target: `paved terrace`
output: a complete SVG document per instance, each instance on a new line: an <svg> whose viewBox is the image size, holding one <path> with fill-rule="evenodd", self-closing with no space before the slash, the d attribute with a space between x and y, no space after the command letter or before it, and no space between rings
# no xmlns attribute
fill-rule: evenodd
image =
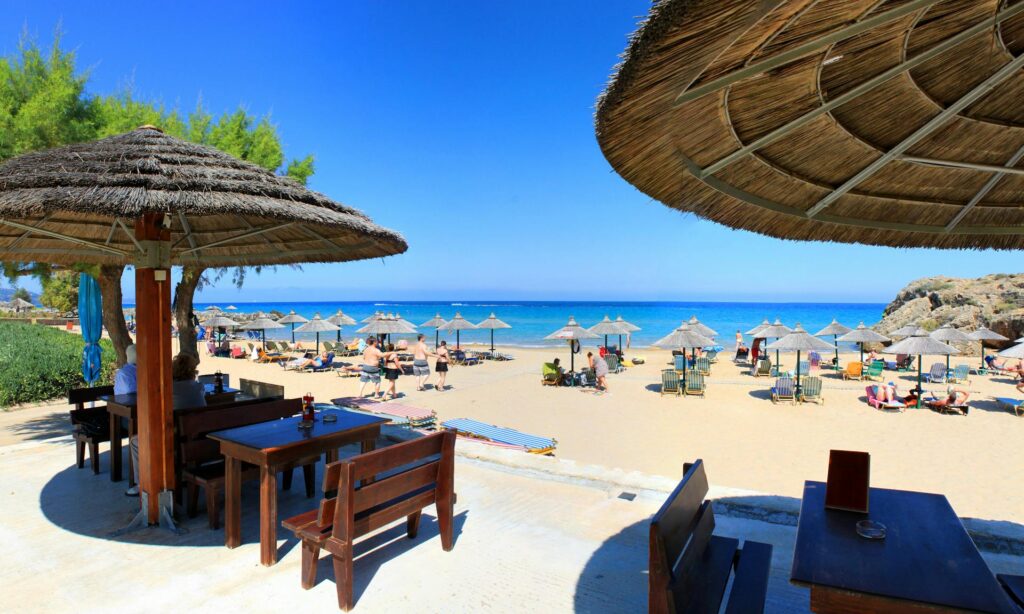
<svg viewBox="0 0 1024 614"><path fill-rule="evenodd" d="M668 479L603 470L554 459L523 458L522 454L460 441L457 467L456 546L450 554L442 551L431 509L426 511L419 538L407 540L402 522L357 542L355 568L357 611L455 612L459 611L634 612L646 610L646 520L659 507ZM259 566L256 482L243 485L243 546L231 551L223 547L223 532L208 530L202 508L199 518L184 521L188 534L178 537L155 527L113 540L107 534L128 522L137 503L121 494L125 484L109 482L105 452L100 476L74 466L71 438L59 436L0 446L0 496L4 497L0 540L5 546L4 564L0 570L0 591L5 611L105 611L167 606L178 610L269 612L283 609L330 611L337 606L329 558L321 560L317 585L308 592L299 588L299 548L284 530L279 533L280 562L270 569ZM768 612L807 612L807 591L788 584L795 530L792 525L719 515L718 533L769 542L775 546ZM280 493L281 518L312 508L297 479L292 491ZM986 553L990 566L999 571L1024 573L1024 557ZM758 498L717 486L711 494L751 511ZM625 483L638 496L632 501L620 498Z"/></svg>

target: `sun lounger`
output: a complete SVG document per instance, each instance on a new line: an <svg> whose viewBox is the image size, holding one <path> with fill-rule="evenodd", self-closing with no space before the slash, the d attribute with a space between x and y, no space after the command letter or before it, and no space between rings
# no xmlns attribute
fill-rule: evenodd
<svg viewBox="0 0 1024 614"><path fill-rule="evenodd" d="M883 371L884 369L884 361L874 361L867 366L863 373L863 377L870 380L876 380L880 381L884 379Z"/></svg>
<svg viewBox="0 0 1024 614"><path fill-rule="evenodd" d="M783 401L795 402L795 385L793 379L786 377L781 377L776 380L775 385L770 389L772 403L776 403Z"/></svg>
<svg viewBox="0 0 1024 614"><path fill-rule="evenodd" d="M717 355L718 357L718 350L709 350L706 355L706 357L710 363L716 363L718 360Z"/></svg>
<svg viewBox="0 0 1024 614"><path fill-rule="evenodd" d="M969 412L969 406L967 403L959 404L948 404L944 402L944 398L940 397L933 392L929 392L929 397L922 400L925 406L935 411L942 413L956 413L967 416Z"/></svg>
<svg viewBox="0 0 1024 614"><path fill-rule="evenodd" d="M335 406L356 409L373 414L382 415L392 418L392 425L405 426L421 429L432 429L436 427L436 411L395 402L377 402L364 397L341 397L330 401Z"/></svg>
<svg viewBox="0 0 1024 614"><path fill-rule="evenodd" d="M758 360L756 369L754 372L754 377L767 376L771 376L772 370L772 365L770 359L763 358Z"/></svg>
<svg viewBox="0 0 1024 614"><path fill-rule="evenodd" d="M670 394L677 396L681 394L679 373L673 369L666 369L662 371L661 395Z"/></svg>
<svg viewBox="0 0 1024 614"><path fill-rule="evenodd" d="M818 404L823 404L824 400L821 394L822 386L822 382L820 378L816 376L809 376L802 381L801 394L799 398L800 402L812 402Z"/></svg>
<svg viewBox="0 0 1024 614"><path fill-rule="evenodd" d="M941 362L935 362L931 367L929 371L925 376L927 383L943 383L946 381L947 371L945 364Z"/></svg>
<svg viewBox="0 0 1024 614"><path fill-rule="evenodd" d="M956 366L948 376L949 381L960 384L969 384L969 374L970 366L963 364Z"/></svg>
<svg viewBox="0 0 1024 614"><path fill-rule="evenodd" d="M456 418L442 423L443 427L452 431L461 436L515 446L522 446L528 453L539 454L551 454L556 448L557 440L522 433L513 429L491 425L470 418Z"/></svg>
<svg viewBox="0 0 1024 614"><path fill-rule="evenodd" d="M706 357L697 358L694 364L694 368L703 375L710 375L711 371L711 365L710 360Z"/></svg>
<svg viewBox="0 0 1024 614"><path fill-rule="evenodd" d="M625 370L620 364L618 358L617 354L607 354L604 358L608 367L610 373L618 373Z"/></svg>
<svg viewBox="0 0 1024 614"><path fill-rule="evenodd" d="M996 401L1014 411L1017 416L1024 415L1024 399L1016 399L1005 397L996 397Z"/></svg>
<svg viewBox="0 0 1024 614"><path fill-rule="evenodd" d="M854 361L847 364L845 368L841 373L843 380L862 380L863 376L863 363Z"/></svg>
<svg viewBox="0 0 1024 614"><path fill-rule="evenodd" d="M542 366L542 385L560 386L562 383L563 376L557 367L552 363L544 363Z"/></svg>
<svg viewBox="0 0 1024 614"><path fill-rule="evenodd" d="M695 369L687 370L684 391L685 395L690 395L704 397L706 390L704 375Z"/></svg>
<svg viewBox="0 0 1024 614"><path fill-rule="evenodd" d="M734 362L746 362L749 358L749 348L744 348L742 349L738 349L734 357Z"/></svg>
<svg viewBox="0 0 1024 614"><path fill-rule="evenodd" d="M684 372L687 368L687 359L685 355L673 355L674 367L675 370L680 373Z"/></svg>
<svg viewBox="0 0 1024 614"><path fill-rule="evenodd" d="M905 411L906 405L900 401L895 401L891 403L881 401L875 397L875 386L868 386L864 389L866 390L868 404L879 410L899 411L900 412Z"/></svg>

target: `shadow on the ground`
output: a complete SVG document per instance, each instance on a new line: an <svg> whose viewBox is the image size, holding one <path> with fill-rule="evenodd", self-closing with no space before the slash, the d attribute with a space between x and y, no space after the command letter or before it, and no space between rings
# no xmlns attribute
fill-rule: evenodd
<svg viewBox="0 0 1024 614"><path fill-rule="evenodd" d="M26 420L7 426L6 430L26 440L43 440L71 434L72 430L68 411L54 411L45 415Z"/></svg>
<svg viewBox="0 0 1024 614"><path fill-rule="evenodd" d="M771 401L771 392L770 387L765 388L761 388L752 390L748 393L751 397L762 400Z"/></svg>

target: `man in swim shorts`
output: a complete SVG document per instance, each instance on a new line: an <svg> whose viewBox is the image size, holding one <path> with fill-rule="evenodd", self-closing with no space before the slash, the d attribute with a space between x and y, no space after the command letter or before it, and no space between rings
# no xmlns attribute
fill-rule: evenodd
<svg viewBox="0 0 1024 614"><path fill-rule="evenodd" d="M429 355L434 355L429 349L424 340L425 336L422 334L417 335L417 342L414 349L413 373L417 380L417 390L420 391L424 390L426 381L429 377L430 373L429 363L427 359Z"/></svg>
<svg viewBox="0 0 1024 614"><path fill-rule="evenodd" d="M373 382L374 386L374 392L372 396L375 398L380 395L381 371L380 363L384 355L377 346L377 339L371 336L366 341L366 348L362 355L362 359L360 379L361 385L360 384L359 397L363 396L363 392L367 383Z"/></svg>

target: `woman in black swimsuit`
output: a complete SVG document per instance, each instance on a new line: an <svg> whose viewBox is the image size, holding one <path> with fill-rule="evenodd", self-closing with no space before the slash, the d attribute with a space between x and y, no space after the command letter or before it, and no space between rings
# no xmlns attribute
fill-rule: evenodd
<svg viewBox="0 0 1024 614"><path fill-rule="evenodd" d="M436 389L443 392L445 389L446 376L448 371L449 361L449 356L446 344L446 341L442 340L439 347L436 352L437 358L435 369L438 374L438 382Z"/></svg>

